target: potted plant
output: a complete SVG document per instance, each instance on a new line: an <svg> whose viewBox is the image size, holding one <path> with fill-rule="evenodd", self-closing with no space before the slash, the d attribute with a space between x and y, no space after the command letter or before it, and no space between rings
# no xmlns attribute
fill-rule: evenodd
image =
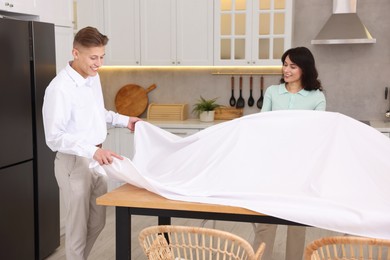
<svg viewBox="0 0 390 260"><path fill-rule="evenodd" d="M216 103L217 98L211 99L206 99L201 96L197 103L194 104L193 110L192 112L197 114L202 122L209 122L214 121L214 115L215 111L214 110L219 107L220 107L220 105Z"/></svg>

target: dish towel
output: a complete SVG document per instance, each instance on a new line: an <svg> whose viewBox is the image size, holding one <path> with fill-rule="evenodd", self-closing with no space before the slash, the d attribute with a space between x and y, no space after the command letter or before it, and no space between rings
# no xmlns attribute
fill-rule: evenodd
<svg viewBox="0 0 390 260"><path fill-rule="evenodd" d="M137 122L135 134L135 155L133 159L115 160L113 164L104 166L107 175L158 194L169 199L185 201L237 206L280 218L312 226L355 235L390 239L390 139L371 127L340 113L316 111L276 111L255 114L246 116L209 127L193 135L181 138L146 122Z"/></svg>

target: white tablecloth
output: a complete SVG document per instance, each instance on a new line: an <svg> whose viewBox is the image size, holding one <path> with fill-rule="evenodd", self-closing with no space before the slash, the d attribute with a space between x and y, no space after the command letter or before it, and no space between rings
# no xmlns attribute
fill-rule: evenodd
<svg viewBox="0 0 390 260"><path fill-rule="evenodd" d="M390 239L390 139L371 127L339 113L312 111L277 111L251 115L209 127L189 137L181 138L146 122L137 122L135 134L135 155L132 162L128 160L115 160L113 164L104 167L107 174L112 177L149 190L169 199L238 206L277 217L313 226L350 234Z"/></svg>

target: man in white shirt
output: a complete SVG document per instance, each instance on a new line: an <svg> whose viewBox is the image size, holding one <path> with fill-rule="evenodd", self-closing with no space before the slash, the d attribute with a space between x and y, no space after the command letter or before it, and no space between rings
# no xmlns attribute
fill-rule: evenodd
<svg viewBox="0 0 390 260"><path fill-rule="evenodd" d="M111 164L114 158L123 159L121 156L109 150L103 149L101 144L105 141L107 133L106 123L121 127L126 127L133 131L139 118L121 115L105 109L98 69L102 65L108 38L96 29L91 27L82 28L75 36L72 53L73 59L52 81L46 89L43 107L43 114L46 143L52 150L57 152L55 160L55 176L63 197L66 210L65 238L66 256L68 260L86 260L95 242L105 224L105 207L96 205L96 198L107 192L107 183L105 177L89 168L89 164L95 160L101 165L106 164Z"/></svg>

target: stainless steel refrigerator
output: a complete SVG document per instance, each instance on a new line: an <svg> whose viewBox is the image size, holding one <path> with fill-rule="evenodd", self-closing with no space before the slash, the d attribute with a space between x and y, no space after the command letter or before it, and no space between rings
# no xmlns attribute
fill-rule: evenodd
<svg viewBox="0 0 390 260"><path fill-rule="evenodd" d="M60 244L59 223L59 192L54 173L54 154L45 144L41 110L45 89L56 74L54 24L0 18L0 173L0 259L43 259L52 253Z"/></svg>

